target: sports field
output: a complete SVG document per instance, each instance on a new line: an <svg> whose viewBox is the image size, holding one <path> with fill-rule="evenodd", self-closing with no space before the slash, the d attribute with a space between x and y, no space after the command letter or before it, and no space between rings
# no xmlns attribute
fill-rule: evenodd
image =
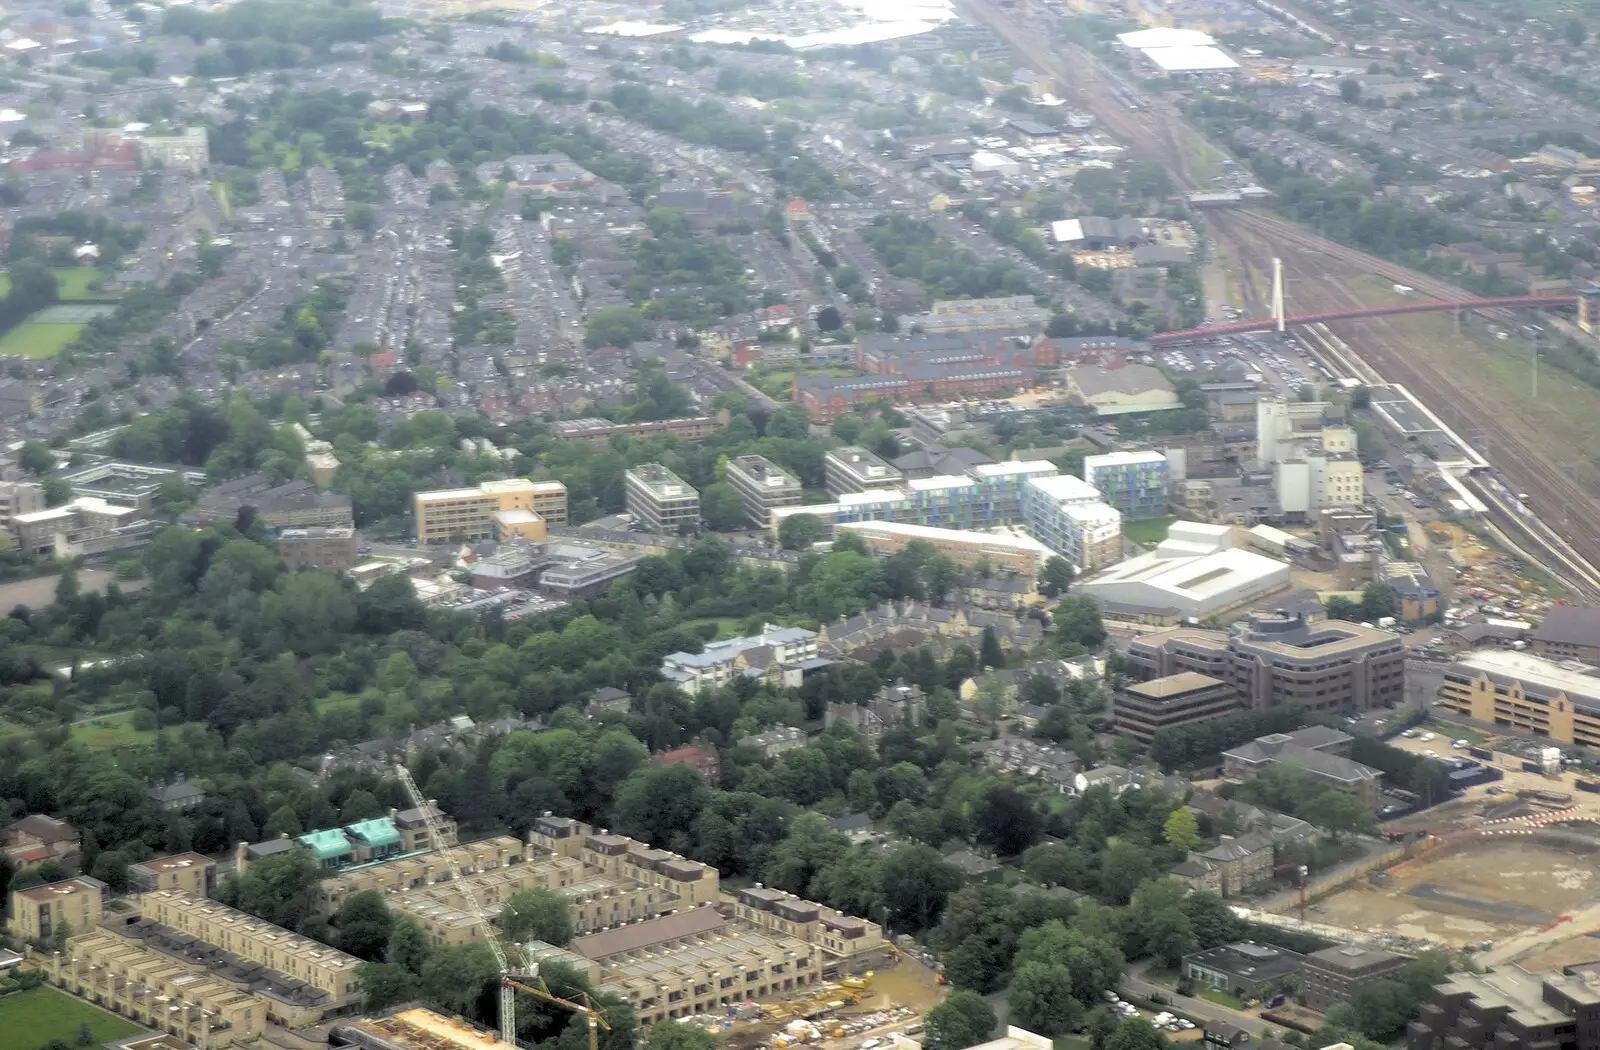
<svg viewBox="0 0 1600 1050"><path fill-rule="evenodd" d="M0 1032L4 1032L3 1044L27 1050L33 1050L55 1040L60 1040L70 1046L76 1045L81 1028L87 1023L92 1035L90 1045L98 1045L141 1033L144 1029L133 1023L56 989L47 986L0 997Z"/></svg>
<svg viewBox="0 0 1600 1050"><path fill-rule="evenodd" d="M0 337L0 356L15 355L36 359L54 356L75 338L84 325L80 323L46 323L27 321Z"/></svg>

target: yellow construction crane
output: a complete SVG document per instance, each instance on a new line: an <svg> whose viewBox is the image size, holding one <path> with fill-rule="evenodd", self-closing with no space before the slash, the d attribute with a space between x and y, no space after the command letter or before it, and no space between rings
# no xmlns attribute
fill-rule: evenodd
<svg viewBox="0 0 1600 1050"><path fill-rule="evenodd" d="M521 991L544 1001L565 1007L584 1017L587 1025L589 1050L598 1050L598 1029L603 1028L610 1032L611 1027L602 1014L587 1001L580 1003L557 996L550 991L542 978L535 976L531 979L537 981L536 986L510 976L502 976L502 989Z"/></svg>
<svg viewBox="0 0 1600 1050"><path fill-rule="evenodd" d="M501 977L499 1022L501 1041L508 1047L516 1048L514 993L508 982L513 974L509 959L499 940L499 932L489 919L487 910L473 887L470 879L462 878L468 869L465 859L443 833L432 808L403 764L396 763L394 769L413 805L421 814L427 829L432 847L448 860L453 877L451 884L465 899L483 937L494 958Z"/></svg>

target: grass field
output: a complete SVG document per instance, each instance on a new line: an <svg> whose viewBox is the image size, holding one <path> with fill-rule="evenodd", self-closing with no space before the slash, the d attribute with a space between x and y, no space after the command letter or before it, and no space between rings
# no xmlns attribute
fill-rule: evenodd
<svg viewBox="0 0 1600 1050"><path fill-rule="evenodd" d="M1196 996L1230 1008L1236 1010L1242 1009L1242 1004L1238 997L1218 990L1205 988L1197 988L1195 992Z"/></svg>
<svg viewBox="0 0 1600 1050"><path fill-rule="evenodd" d="M41 987L0 998L0 1031L5 1033L5 1045L25 1050L32 1050L54 1040L61 1040L70 1046L76 1043L81 1028L87 1023L92 1034L90 1045L98 1045L144 1032L144 1028L54 988Z"/></svg>
<svg viewBox="0 0 1600 1050"><path fill-rule="evenodd" d="M1124 520L1122 528L1123 536L1134 542L1147 545L1153 545L1166 538L1168 529L1177 520L1174 516L1139 520Z"/></svg>
<svg viewBox="0 0 1600 1050"><path fill-rule="evenodd" d="M15 355L36 359L51 357L57 354L74 339L84 326L83 324L53 324L28 321L18 326L0 337L0 356Z"/></svg>
<svg viewBox="0 0 1600 1050"><path fill-rule="evenodd" d="M91 292L88 287L90 283L104 277L104 272L96 268L80 267L52 269L58 281L59 298L64 301L110 298L102 293ZM10 289L9 277L0 271L0 295L8 294Z"/></svg>
<svg viewBox="0 0 1600 1050"><path fill-rule="evenodd" d="M134 729L131 724L134 712L130 710L105 715L95 720L71 727L71 740L99 750L113 750L141 746L152 742L156 736L153 730L143 731Z"/></svg>

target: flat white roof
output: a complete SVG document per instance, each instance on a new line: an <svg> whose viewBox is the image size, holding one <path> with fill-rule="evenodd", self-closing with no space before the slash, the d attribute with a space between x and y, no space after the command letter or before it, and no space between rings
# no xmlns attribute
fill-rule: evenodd
<svg viewBox="0 0 1600 1050"><path fill-rule="evenodd" d="M1287 581L1289 567L1286 563L1243 550L1230 548L1208 554L1191 557L1164 557L1152 552L1111 567L1079 585L1092 595L1098 590L1109 590L1120 585L1136 584L1175 599L1196 603L1212 601L1234 592L1246 591L1277 576Z"/></svg>
<svg viewBox="0 0 1600 1050"><path fill-rule="evenodd" d="M1058 472L1059 468L1047 460L1012 460L998 463L981 464L973 468L973 473L983 476L994 476L1024 474L1048 474Z"/></svg>
<svg viewBox="0 0 1600 1050"><path fill-rule="evenodd" d="M1083 239L1082 222L1078 219L1053 220L1051 227L1053 239L1058 243L1079 241Z"/></svg>
<svg viewBox="0 0 1600 1050"><path fill-rule="evenodd" d="M1028 483L1049 497L1060 502L1087 503L1096 503L1103 502L1103 497L1097 488L1082 479L1071 475L1056 475L1056 476L1030 478Z"/></svg>
<svg viewBox="0 0 1600 1050"><path fill-rule="evenodd" d="M968 487L974 485L974 479L967 475L945 475L913 480L907 483L913 491L922 491L947 488Z"/></svg>
<svg viewBox="0 0 1600 1050"><path fill-rule="evenodd" d="M870 504L893 502L907 498L907 491L897 487L871 489L860 492L840 494L837 500L836 506L858 506Z"/></svg>
<svg viewBox="0 0 1600 1050"><path fill-rule="evenodd" d="M1600 678L1584 672L1583 665L1554 661L1530 653L1490 648L1472 651L1457 659L1457 665L1486 673L1510 677L1569 694L1590 698L1600 698Z"/></svg>
<svg viewBox="0 0 1600 1050"><path fill-rule="evenodd" d="M1156 27L1120 34L1117 39L1120 43L1127 47L1140 50L1159 48L1190 47L1214 45L1215 39L1202 31L1167 27Z"/></svg>
<svg viewBox="0 0 1600 1050"><path fill-rule="evenodd" d="M1002 548L1020 552L1048 555L1055 553L1032 537L1011 532L999 533L940 528L929 526L878 521L838 523L836 529L901 536L908 538L942 542L967 543L998 549Z"/></svg>
<svg viewBox="0 0 1600 1050"><path fill-rule="evenodd" d="M1153 48L1142 50L1142 54L1164 72L1198 72L1237 69L1241 66L1236 60L1214 45Z"/></svg>
<svg viewBox="0 0 1600 1050"><path fill-rule="evenodd" d="M1125 465L1165 462L1166 458L1162 453L1153 450L1143 451L1118 450L1113 452L1088 456L1083 460L1085 471L1099 467L1109 467Z"/></svg>
<svg viewBox="0 0 1600 1050"><path fill-rule="evenodd" d="M608 35L623 37L648 37L681 31L685 27L681 25L650 23L635 21L618 21L606 25L591 27L584 31L589 34Z"/></svg>

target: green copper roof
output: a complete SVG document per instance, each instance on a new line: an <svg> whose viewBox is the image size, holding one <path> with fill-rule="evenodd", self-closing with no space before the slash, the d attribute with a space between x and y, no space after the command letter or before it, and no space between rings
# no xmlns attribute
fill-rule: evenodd
<svg viewBox="0 0 1600 1050"><path fill-rule="evenodd" d="M297 841L311 849L318 860L326 860L352 853L352 847L342 831L338 829L325 829L315 831L299 836Z"/></svg>
<svg viewBox="0 0 1600 1050"><path fill-rule="evenodd" d="M401 840L400 834L391 820L387 818L376 818L349 824L344 830L370 848L379 848L398 844Z"/></svg>

